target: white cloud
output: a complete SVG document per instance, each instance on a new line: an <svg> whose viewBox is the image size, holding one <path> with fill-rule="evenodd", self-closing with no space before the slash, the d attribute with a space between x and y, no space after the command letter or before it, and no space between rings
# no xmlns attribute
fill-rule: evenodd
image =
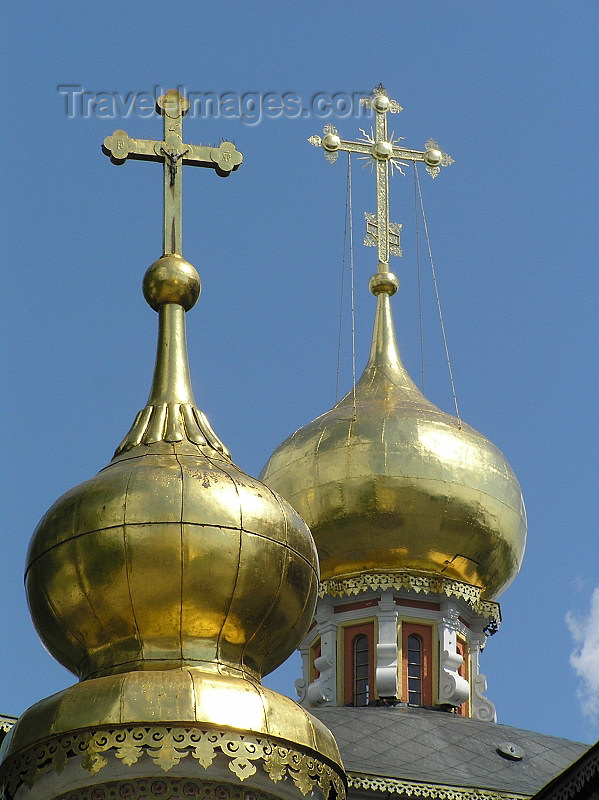
<svg viewBox="0 0 599 800"><path fill-rule="evenodd" d="M589 614L583 617L576 616L570 611L566 616L566 621L575 642L576 646L570 657L570 663L582 682L578 693L584 715L594 720L599 719L599 585L592 594Z"/></svg>

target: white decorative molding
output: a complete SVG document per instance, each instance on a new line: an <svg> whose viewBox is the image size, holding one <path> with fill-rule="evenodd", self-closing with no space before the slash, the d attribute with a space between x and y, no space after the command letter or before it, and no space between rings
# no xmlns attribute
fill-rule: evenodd
<svg viewBox="0 0 599 800"><path fill-rule="evenodd" d="M460 626L459 619L459 611L454 601L447 599L442 604L442 615L438 624L440 651L439 690L439 704L457 707L469 699L470 693L470 687L467 680L459 675L458 671L462 664L463 658L457 651L456 633Z"/></svg>
<svg viewBox="0 0 599 800"><path fill-rule="evenodd" d="M307 691L307 699L309 707L317 707L331 705L333 696L332 683L334 680L334 673L333 666L329 660L323 656L315 658L314 664L314 668L319 673L319 677L309 684Z"/></svg>
<svg viewBox="0 0 599 800"><path fill-rule="evenodd" d="M494 705L485 695L487 688L487 681L485 675L480 673L479 660L480 653L484 645L486 638L480 627L478 630L474 628L471 643L471 673L472 691L471 716L475 719L482 721L493 722L497 722L497 713Z"/></svg>
<svg viewBox="0 0 599 800"><path fill-rule="evenodd" d="M300 695L300 703L306 707L317 707L335 705L337 701L337 641L338 621L335 617L333 602L329 597L318 601L315 617L316 623L303 643L302 650L302 666L303 674L302 679L296 681L296 689ZM311 661L312 654L309 645L316 637L320 637L320 655L314 659L314 670L319 673L317 678L310 683Z"/></svg>
<svg viewBox="0 0 599 800"><path fill-rule="evenodd" d="M300 652L302 663L302 677L294 681L295 690L298 696L298 703L304 707L306 704L306 695L309 682L310 658L310 649L307 640L311 633L310 633L302 643L300 647Z"/></svg>
<svg viewBox="0 0 599 800"><path fill-rule="evenodd" d="M301 704L307 708L337 705L339 688L344 685L343 665L337 662L344 645L339 638L340 627L376 617L374 651L374 679L376 696L382 700L400 697L400 623L419 621L436 626L439 635L432 703L456 708L470 700L469 715L478 720L497 721L493 703L485 697L486 681L479 671L479 654L484 647L491 629L496 627L500 620L500 609L498 603L480 599L481 588L442 577L409 571L393 573L365 574L323 583L327 591L319 597L314 625L304 639L301 646L303 675L296 685ZM468 667L460 676L463 659L458 649L458 636L465 638ZM314 662L314 642L320 638L320 652ZM430 602L421 602L422 595L429 595ZM315 669L319 676L310 682ZM349 599L359 594L358 602Z"/></svg>
<svg viewBox="0 0 599 800"><path fill-rule="evenodd" d="M486 676L482 674L478 674L472 678L472 718L482 721L491 722L497 722L497 714L494 704L487 698L484 695L487 689L487 683Z"/></svg>
<svg viewBox="0 0 599 800"><path fill-rule="evenodd" d="M298 698L297 702L304 707L307 693L308 684L304 678L296 679L294 683L295 688Z"/></svg>

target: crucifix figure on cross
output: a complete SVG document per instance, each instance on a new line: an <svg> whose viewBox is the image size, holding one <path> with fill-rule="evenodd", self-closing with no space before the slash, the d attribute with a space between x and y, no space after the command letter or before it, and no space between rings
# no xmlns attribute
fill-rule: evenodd
<svg viewBox="0 0 599 800"><path fill-rule="evenodd" d="M231 142L223 142L217 147L188 144L182 142L182 120L189 108L189 101L176 90L171 89L157 100L157 112L164 117L164 141L133 139L124 131L118 130L104 140L102 150L114 164L122 164L128 159L162 162L164 166L164 206L163 253L182 255L182 165L188 165L213 168L220 176L227 176L241 164L243 156Z"/></svg>
<svg viewBox="0 0 599 800"><path fill-rule="evenodd" d="M398 145L403 137L396 139L393 132L389 137L387 127L387 113L399 113L403 108L394 100L390 99L384 87L380 84L374 89L373 96L361 99L362 105L375 111L375 128L368 133L361 128L362 137L357 141L340 140L337 129L328 123L323 129L324 136L313 136L308 139L314 146L322 147L329 162L334 164L340 151L360 153L359 157L367 160L376 170L376 185L377 209L376 214L366 213L366 234L364 244L378 247L378 272L389 272L389 255L401 255L399 234L402 226L389 221L389 167L403 173L404 164L399 159L425 163L427 171L434 178L440 171L440 166L449 166L454 160L441 150L433 138L426 141L426 151L411 150Z"/></svg>

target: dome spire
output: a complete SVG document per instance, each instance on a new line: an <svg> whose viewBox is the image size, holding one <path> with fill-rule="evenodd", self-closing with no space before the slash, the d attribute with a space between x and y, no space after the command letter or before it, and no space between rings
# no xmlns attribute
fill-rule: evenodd
<svg viewBox="0 0 599 800"><path fill-rule="evenodd" d="M187 352L185 314L195 303L200 293L200 279L194 267L177 254L165 254L147 270L143 284L144 295L148 303L159 315L159 327L156 360L152 385L147 405L137 415L131 428L114 454L119 455L142 444L151 444L162 441L172 443L187 440L193 444L212 449L230 459L229 451L214 432L204 413L196 406L190 377Z"/></svg>
<svg viewBox="0 0 599 800"><path fill-rule="evenodd" d="M329 163L335 163L340 151L361 154L357 157L369 163L375 172L377 205L376 214L365 212L366 227L365 246L377 246L378 254L377 272L372 276L369 283L370 291L378 298L370 357L366 369L351 395L353 400L368 387L387 381L408 398L421 404L435 408L422 394L410 377L401 360L397 344L389 299L398 291L399 283L389 266L390 255L401 256L400 233L402 225L390 222L389 203L389 170L393 176L395 170L404 175L405 160L425 163L427 172L434 178L440 173L440 167L454 164L453 158L440 150L436 140L428 139L425 151L411 150L398 145L403 137L396 138L394 132L388 134L387 113L397 114L403 110L398 102L390 98L383 85L379 84L370 96L362 99L362 104L375 112L375 123L369 134L361 128L362 136L356 141L342 140L333 126L329 124L324 127L324 137L312 136L308 140L312 145L322 147ZM339 405L346 401L344 397Z"/></svg>
<svg viewBox="0 0 599 800"><path fill-rule="evenodd" d="M369 284L370 291L377 297L377 304L369 359L362 375L356 386L356 396L379 389L385 392L385 386L393 385L395 392L401 392L405 399L435 407L424 396L411 378L402 361L397 343L390 299L398 290L398 281L395 275L389 272L377 272L371 278Z"/></svg>
<svg viewBox="0 0 599 800"><path fill-rule="evenodd" d="M436 408L422 394L410 377L400 358L389 299L398 291L399 283L389 267L390 256L401 256L400 235L401 225L390 222L389 203L389 170L393 176L395 170L404 175L403 167L408 166L402 159L414 162L424 162L428 173L434 178L439 174L441 166L448 166L455 161L440 149L433 139L428 140L424 151L411 150L398 145L403 137L395 138L395 133L388 134L387 113L395 114L402 111L402 106L388 96L387 90L380 83L370 96L361 100L364 107L374 110L375 124L368 134L361 128L362 136L356 141L342 140L333 126L329 124L324 127L324 136L311 136L308 141L315 146L321 146L329 163L335 163L340 151L361 154L357 157L370 163L375 170L377 207L376 214L365 212L366 234L364 240L365 246L376 246L378 251L377 273L372 276L369 283L370 291L378 298L370 357L364 372L356 387L338 405L343 405L350 396L354 400L366 390L371 394L376 385L385 391L383 384L387 382L408 399L431 408Z"/></svg>
<svg viewBox="0 0 599 800"><path fill-rule="evenodd" d="M147 788L157 783L156 796L183 793L205 797L232 797L243 780L251 797L274 800L295 800L311 791L314 800L345 799L346 781L333 737L327 729L294 702L261 685L261 679L289 657L312 622L318 582L318 557L309 529L285 500L235 466L193 399L185 336L185 315L200 295L198 272L181 256L181 164L212 166L221 176L231 173L243 158L229 142L213 148L182 144L181 125L187 102L173 89L157 102L164 119L164 141L133 140L120 130L105 140L103 150L118 164L130 157L164 163L164 254L146 271L143 296L159 316L157 357L150 397L110 463L94 477L65 493L43 517L31 539L25 581L33 621L50 654L80 678L78 683L33 705L15 724L4 757L11 783L7 796L15 796L21 785L36 786L31 798L57 797L85 785L93 796L115 795L123 780L143 776Z"/></svg>
<svg viewBox="0 0 599 800"><path fill-rule="evenodd" d="M397 292L399 283L393 273L385 273L379 272L372 276L369 283L369 287L372 294L379 298L377 304L371 349L367 367L388 367L391 372L403 369L397 345L394 325L390 305L389 298Z"/></svg>
<svg viewBox="0 0 599 800"><path fill-rule="evenodd" d="M213 168L220 176L226 177L242 163L243 157L231 142L223 142L217 147L186 144L182 138L182 121L189 108L189 100L173 88L157 100L156 110L163 118L163 141L133 139L124 131L118 130L104 140L102 149L115 165L123 165L128 158L163 163L163 256L148 269L144 278L143 291L147 302L159 315L159 329L156 362L152 387L146 407L138 413L132 427L116 451L116 456L141 444L149 444L161 441L178 442L186 439L195 444L210 447L227 456L229 452L214 432L203 412L196 407L191 386L186 345L185 312L193 307L200 295L200 279L194 267L182 258L182 165L188 165Z"/></svg>
<svg viewBox="0 0 599 800"><path fill-rule="evenodd" d="M429 139L425 151L405 150L387 127L387 114L402 111L381 85L363 103L375 112L374 128L356 141L341 140L335 127L326 125L323 136L310 137L311 144L322 147L330 164L336 162L339 151L358 154L375 169L377 203L376 214L366 214L366 246L378 246L377 271L369 281L377 303L370 357L359 382L334 407L294 433L273 452L260 477L294 506L310 527L320 555L321 577L316 623L302 642L303 677L296 685L306 706L408 702L425 706L452 707L477 718L494 718L494 706L483 696L484 677L479 673L478 656L486 635L496 630L501 616L495 599L517 574L523 554L527 523L518 482L500 451L476 431L435 406L418 389L401 363L389 300L398 290L398 281L389 268L390 255L401 255L399 226L389 221L389 169L402 173L407 161L423 161L432 178L454 161Z"/></svg>

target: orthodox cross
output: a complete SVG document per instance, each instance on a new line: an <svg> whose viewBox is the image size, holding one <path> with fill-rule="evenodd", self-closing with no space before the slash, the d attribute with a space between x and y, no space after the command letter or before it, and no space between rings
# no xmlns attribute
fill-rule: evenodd
<svg viewBox="0 0 599 800"><path fill-rule="evenodd" d="M378 247L378 271L389 272L389 255L401 255L399 235L401 226L389 221L389 166L404 175L402 167L408 166L398 159L425 162L427 171L434 178L440 171L440 166L449 166L454 160L442 151L432 138L427 141L425 151L410 150L398 145L403 137L395 139L395 134L388 135L387 124L387 113L399 113L403 108L394 100L390 99L384 87L380 84L374 89L373 96L361 99L362 105L375 111L375 128L368 133L361 128L362 137L357 141L340 140L337 129L328 123L324 128L324 137L313 136L308 139L314 146L322 146L330 163L335 163L339 151L360 153L362 158L368 160L376 169L376 185L377 207L376 215L366 213L366 234L364 244Z"/></svg>
<svg viewBox="0 0 599 800"><path fill-rule="evenodd" d="M172 89L157 100L156 111L163 116L164 134L163 141L133 139L124 131L118 130L104 140L102 150L114 164L121 165L128 159L162 162L164 166L164 207L163 254L182 254L182 164L212 168L221 176L227 176L241 164L243 157L231 142L223 142L217 147L188 144L182 142L182 120L189 108L189 101L176 90Z"/></svg>

